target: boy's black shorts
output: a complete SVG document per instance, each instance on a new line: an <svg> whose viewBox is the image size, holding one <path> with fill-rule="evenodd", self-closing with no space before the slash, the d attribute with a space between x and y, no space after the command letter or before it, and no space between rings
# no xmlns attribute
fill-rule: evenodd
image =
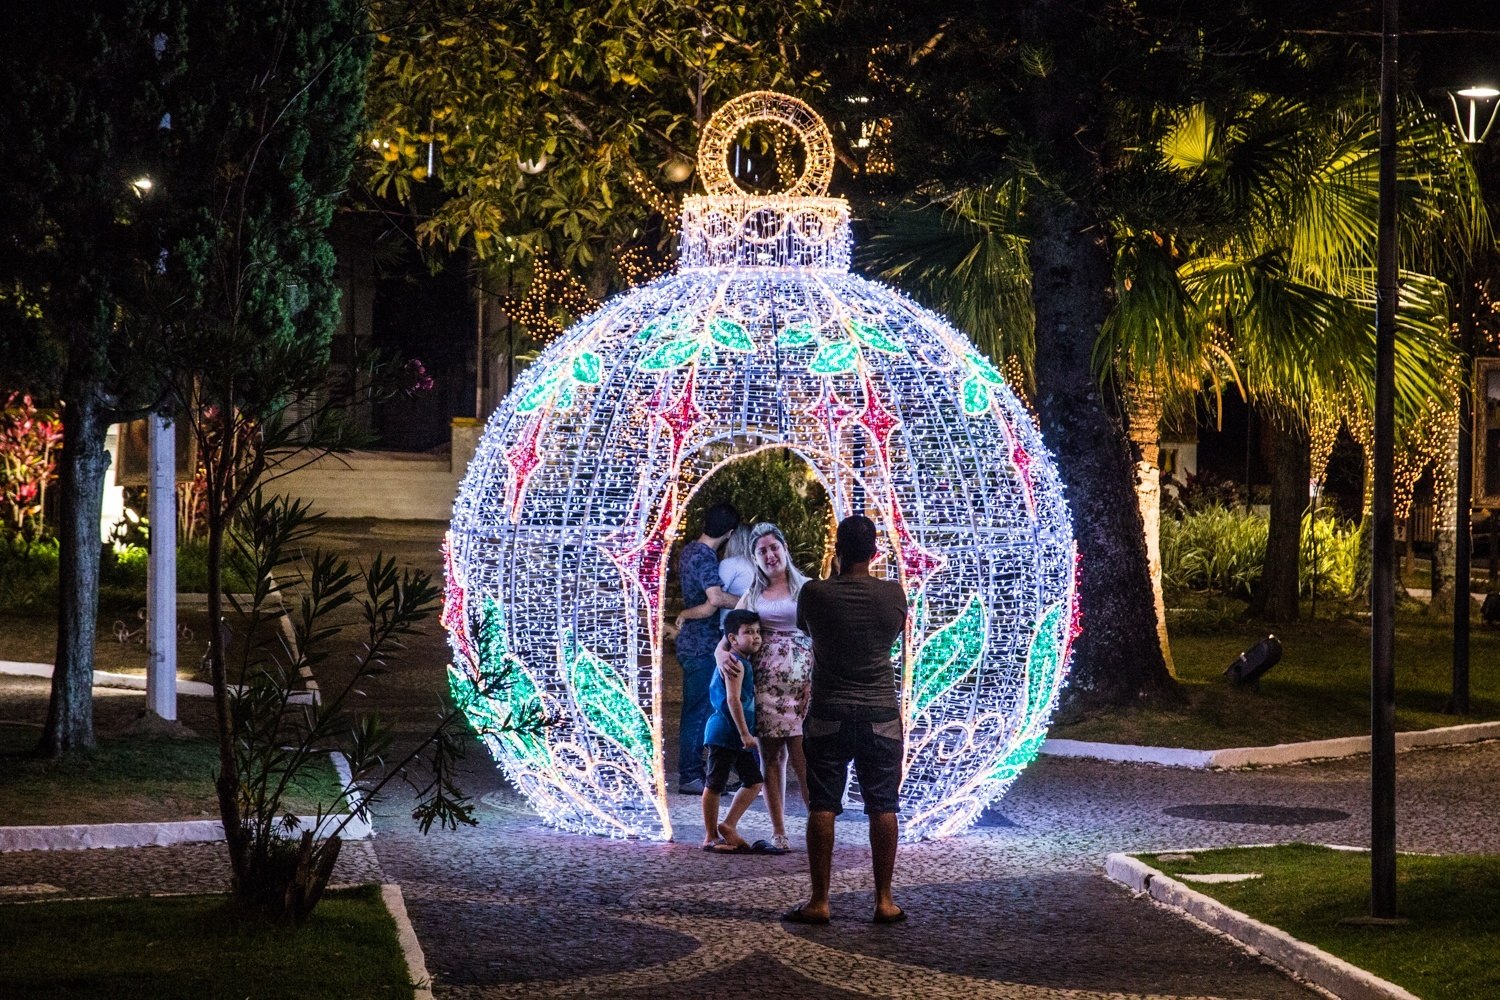
<svg viewBox="0 0 1500 1000"><path fill-rule="evenodd" d="M722 794L728 782L729 772L733 769L742 785L746 787L763 784L764 778L756 754L748 749L733 749L709 744L705 788L718 794Z"/></svg>

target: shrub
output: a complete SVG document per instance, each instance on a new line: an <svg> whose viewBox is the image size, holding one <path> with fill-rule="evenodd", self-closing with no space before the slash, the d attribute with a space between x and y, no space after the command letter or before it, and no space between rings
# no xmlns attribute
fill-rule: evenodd
<svg viewBox="0 0 1500 1000"><path fill-rule="evenodd" d="M786 537L795 565L811 576L819 576L832 529L831 506L822 485L805 461L791 453L775 447L734 459L710 476L695 494L679 539L690 540L701 534L703 513L717 502L732 502L747 524L766 520L777 525Z"/></svg>
<svg viewBox="0 0 1500 1000"><path fill-rule="evenodd" d="M1160 539L1164 586L1172 588L1215 591L1231 596L1248 598L1260 579L1268 531L1267 517L1214 506L1210 506L1177 519L1167 518L1162 521Z"/></svg>
<svg viewBox="0 0 1500 1000"><path fill-rule="evenodd" d="M1319 595L1344 598L1356 597L1362 552L1360 525L1335 517L1322 516L1315 521L1308 516L1303 519L1300 545L1301 553L1300 583L1302 595L1310 595L1315 579Z"/></svg>

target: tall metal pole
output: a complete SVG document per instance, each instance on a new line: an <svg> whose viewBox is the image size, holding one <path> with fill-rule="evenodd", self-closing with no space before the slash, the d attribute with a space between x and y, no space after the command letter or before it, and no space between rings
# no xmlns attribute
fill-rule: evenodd
<svg viewBox="0 0 1500 1000"><path fill-rule="evenodd" d="M177 720L176 676L177 654L177 612L175 467L176 463L175 428L170 418L154 413L148 416L148 516L150 548L148 558L148 643L147 710L165 720Z"/></svg>
<svg viewBox="0 0 1500 1000"><path fill-rule="evenodd" d="M1471 583L1473 442L1472 437L1473 415L1472 379L1475 348L1476 295L1470 269L1465 265L1462 272L1459 306L1460 347L1463 372L1459 388L1456 491L1452 679L1450 701L1447 707L1450 714L1469 714L1470 625L1472 610L1470 592Z"/></svg>
<svg viewBox="0 0 1500 1000"><path fill-rule="evenodd" d="M1380 96L1379 191L1373 480L1373 539L1371 675L1371 917L1394 920L1396 913L1395 829L1394 652L1394 354L1398 285L1396 207L1397 87L1399 0L1383 0Z"/></svg>

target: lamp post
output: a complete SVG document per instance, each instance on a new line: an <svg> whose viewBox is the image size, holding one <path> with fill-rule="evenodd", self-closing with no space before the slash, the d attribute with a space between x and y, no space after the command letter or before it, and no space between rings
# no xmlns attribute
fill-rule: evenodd
<svg viewBox="0 0 1500 1000"><path fill-rule="evenodd" d="M1383 0L1380 91L1378 235L1373 473L1374 491L1372 515L1373 531L1371 673L1371 917L1377 920L1396 919L1394 680L1394 357L1398 279L1396 190L1399 0Z"/></svg>
<svg viewBox="0 0 1500 1000"><path fill-rule="evenodd" d="M177 721L176 674L177 657L176 498L175 486L176 446L175 429L170 416L155 411L146 417L148 432L148 496L149 550L147 570L147 640L148 664L146 680L147 712L169 722ZM155 184L150 175L141 175L127 182L137 197L144 199L154 194Z"/></svg>
<svg viewBox="0 0 1500 1000"><path fill-rule="evenodd" d="M1447 709L1452 715L1469 713L1472 524L1473 470L1473 412L1472 379L1476 349L1475 334L1477 301L1472 261L1467 261L1460 267L1459 310L1459 345L1463 366L1463 379L1459 388L1454 572L1453 647L1451 694ZM1500 110L1500 91L1484 85L1448 91L1458 136L1465 145L1476 147L1484 142Z"/></svg>

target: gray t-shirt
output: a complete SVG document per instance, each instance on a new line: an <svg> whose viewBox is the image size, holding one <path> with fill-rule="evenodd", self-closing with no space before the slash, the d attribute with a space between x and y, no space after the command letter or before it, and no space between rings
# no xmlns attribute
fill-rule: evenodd
<svg viewBox="0 0 1500 1000"><path fill-rule="evenodd" d="M798 602L798 626L812 638L812 692L810 714L817 718L857 721L890 721L898 717L899 711L891 649L904 630L908 599L897 582L862 575L836 577L803 585Z"/></svg>

